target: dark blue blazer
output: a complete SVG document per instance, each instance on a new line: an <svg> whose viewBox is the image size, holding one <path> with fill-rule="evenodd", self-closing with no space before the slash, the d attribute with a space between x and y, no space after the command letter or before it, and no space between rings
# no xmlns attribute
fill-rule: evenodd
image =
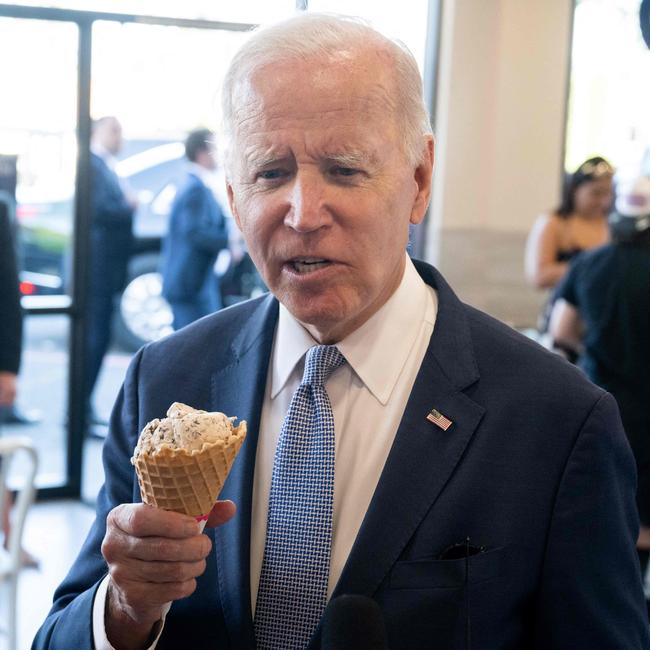
<svg viewBox="0 0 650 650"><path fill-rule="evenodd" d="M91 253L89 263L89 268L92 290L96 292L105 292L111 295L122 289L126 281L127 267L132 250L133 242L132 226L134 210L127 200L116 173L108 167L104 160L91 152L91 204L92 208L90 228Z"/></svg>
<svg viewBox="0 0 650 650"><path fill-rule="evenodd" d="M463 649L469 624L473 649L530 648L545 649L644 649L650 646L647 617L634 545L638 530L634 499L635 469L613 398L589 382L575 368L495 320L460 302L436 270L426 264L417 264L423 279L438 290L439 310L435 329L381 478L334 594L365 594L377 600L384 614L392 649ZM104 451L106 482L99 496L97 519L76 563L56 593L54 606L35 642L34 648L90 649L92 597L107 568L99 551L108 511L119 503L139 500L138 487L129 461L139 430L177 399L202 409L220 410L247 420L249 433L221 495L238 503L236 519L208 533L215 545L194 595L172 605L158 648L254 649L250 602L249 565L253 474L258 428L278 306L273 296L266 296L203 318L186 329L144 348L134 359L116 405ZM439 559L446 548L467 539L486 549L468 559ZM454 422L446 432L425 419L433 407Z"/></svg>
<svg viewBox="0 0 650 650"><path fill-rule="evenodd" d="M228 246L228 235L224 216L211 190L193 173L189 173L185 182L175 197L170 215L169 229L164 241L161 260L161 270L163 278L163 295L171 302L183 302L193 300L204 285L220 250Z"/></svg>

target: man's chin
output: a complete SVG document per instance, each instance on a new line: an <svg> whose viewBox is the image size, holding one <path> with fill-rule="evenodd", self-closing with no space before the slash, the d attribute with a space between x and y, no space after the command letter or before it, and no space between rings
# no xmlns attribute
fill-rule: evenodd
<svg viewBox="0 0 650 650"><path fill-rule="evenodd" d="M300 300L293 296L280 299L282 303L291 314L298 321L321 343L331 343L333 338L337 338L337 333L345 330L345 324L351 320L348 309L338 301L315 297L307 298Z"/></svg>

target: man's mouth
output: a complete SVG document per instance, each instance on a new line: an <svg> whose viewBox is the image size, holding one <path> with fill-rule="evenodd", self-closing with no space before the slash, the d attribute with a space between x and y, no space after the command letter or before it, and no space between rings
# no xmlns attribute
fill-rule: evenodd
<svg viewBox="0 0 650 650"><path fill-rule="evenodd" d="M328 260L323 258L303 257L305 258L295 258L287 263L297 274L308 274L323 268L332 263Z"/></svg>

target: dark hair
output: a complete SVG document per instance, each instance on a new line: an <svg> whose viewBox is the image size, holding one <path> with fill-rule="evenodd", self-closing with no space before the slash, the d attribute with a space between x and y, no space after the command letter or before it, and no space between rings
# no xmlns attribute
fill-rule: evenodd
<svg viewBox="0 0 650 650"><path fill-rule="evenodd" d="M191 131L188 135L185 142L185 152L186 156L191 162L195 162L199 152L209 150L211 141L215 135L208 129L202 128Z"/></svg>
<svg viewBox="0 0 650 650"><path fill-rule="evenodd" d="M611 164L605 159L601 157L594 157L588 159L580 165L573 174L567 175L566 174L561 202L555 212L559 217L566 218L575 211L575 191L583 184L596 180L605 176L613 176L614 170Z"/></svg>

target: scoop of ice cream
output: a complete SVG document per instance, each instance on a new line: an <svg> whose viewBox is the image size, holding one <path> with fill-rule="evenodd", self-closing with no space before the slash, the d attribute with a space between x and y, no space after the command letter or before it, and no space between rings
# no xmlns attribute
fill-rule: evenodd
<svg viewBox="0 0 650 650"><path fill-rule="evenodd" d="M232 421L236 418L230 418L220 412L208 412L190 407L181 403L173 403L167 411L167 417L160 420L155 418L143 428L134 452L134 459L143 453L152 454L159 450L164 446L174 449L183 449L189 452L196 450L201 450L205 443L212 443L220 439L228 438L233 432Z"/></svg>

